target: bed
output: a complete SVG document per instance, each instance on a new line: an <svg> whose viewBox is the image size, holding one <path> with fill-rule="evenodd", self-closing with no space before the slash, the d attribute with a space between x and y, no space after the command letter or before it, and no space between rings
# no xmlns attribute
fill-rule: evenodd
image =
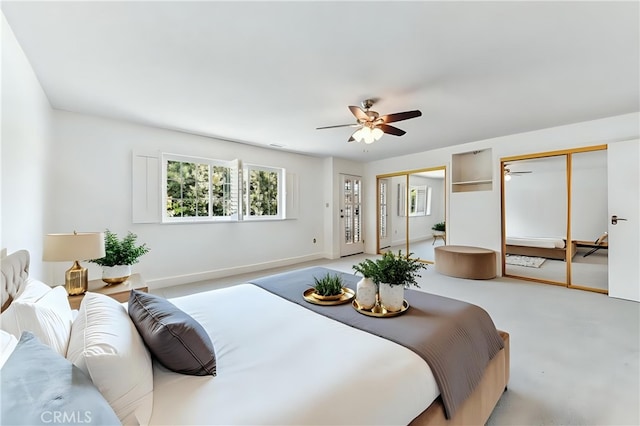
<svg viewBox="0 0 640 426"><path fill-rule="evenodd" d="M485 424L506 387L509 377L509 334L493 329L502 343L482 368L476 384L467 396L450 411L438 384L440 367L431 367L419 353L388 339L359 329L371 321L387 324L394 320L415 321L422 302L439 304L447 302L407 291L407 298L412 305L405 315L387 319L370 318L359 314L348 305L317 308L331 309L330 315L349 315L349 310L357 314L356 323L348 325L288 299L286 294L275 294L274 288L298 284L300 278L327 271L313 268L274 276L223 289L170 299L172 306L186 314L205 329L215 350L216 374L200 376L176 373L151 357L152 390L139 389L123 393L131 400L136 392L143 394L140 407L131 407L130 401L111 401L113 389L102 389L93 369L89 375L117 414L123 407L136 415L126 416L125 423L160 424L405 424L424 425L447 424ZM2 260L3 306L10 307L10 300L19 297L28 281L28 252L21 251ZM79 318L86 318L83 309L91 310L91 300L106 304L98 310L102 319L110 308L119 312L120 303L89 294L71 326L67 358L73 358L74 332L81 327ZM121 340L132 330L131 337L136 340L135 327L109 324L109 331ZM138 384L148 379L143 370L131 368L132 381ZM347 285L354 288L357 278L351 274L342 274ZM122 381L130 379L116 368L108 371ZM458 362L465 356L465 349L449 355ZM434 326L434 334L439 334L440 326L425 324L425 330ZM3 401L3 415L10 405ZM486 355L473 354L471 358L480 359ZM121 369L130 363L119 360ZM135 363L145 357L136 355ZM452 301L454 307L464 302Z"/></svg>
<svg viewBox="0 0 640 426"><path fill-rule="evenodd" d="M549 237L507 237L506 242L506 254L515 255L520 255L566 261L567 246L566 239ZM569 248L572 259L575 255L577 247L575 241L572 241Z"/></svg>

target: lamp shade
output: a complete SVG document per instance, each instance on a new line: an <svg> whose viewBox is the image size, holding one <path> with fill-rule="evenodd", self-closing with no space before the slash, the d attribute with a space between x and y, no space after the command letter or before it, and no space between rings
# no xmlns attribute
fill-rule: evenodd
<svg viewBox="0 0 640 426"><path fill-rule="evenodd" d="M43 261L71 261L93 259L97 259L105 256L105 250L104 233L100 232L96 233L74 233L65 234L49 234L45 235L43 252Z"/></svg>

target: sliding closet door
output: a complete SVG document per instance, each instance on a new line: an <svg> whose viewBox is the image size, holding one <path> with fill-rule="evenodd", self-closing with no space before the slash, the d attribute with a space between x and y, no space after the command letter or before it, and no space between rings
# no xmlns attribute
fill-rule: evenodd
<svg viewBox="0 0 640 426"><path fill-rule="evenodd" d="M585 288L596 291L608 292L608 210L607 150L575 153L571 154L571 238L577 246L576 252L571 261L571 278L570 283L572 287Z"/></svg>
<svg viewBox="0 0 640 426"><path fill-rule="evenodd" d="M409 250L415 257L430 263L435 261L434 248L445 244L445 237L434 237L434 232L432 228L435 224L445 221L445 169L432 170L409 173L409 189L407 195Z"/></svg>
<svg viewBox="0 0 640 426"><path fill-rule="evenodd" d="M567 155L559 155L548 157L511 161L505 164L504 177L504 214L506 245L505 271L507 275L537 280L554 284L566 285L567 273L567 264L563 258L567 235L567 216L568 202L567 179Z"/></svg>
<svg viewBox="0 0 640 426"><path fill-rule="evenodd" d="M429 263L433 263L435 259L434 248L446 243L446 234L440 233L435 233L432 229L435 224L446 222L446 166L440 166L432 168L403 172L386 175L377 176L378 195L377 196L378 252L382 253L386 251L412 253L414 257ZM434 233L439 236L434 238Z"/></svg>

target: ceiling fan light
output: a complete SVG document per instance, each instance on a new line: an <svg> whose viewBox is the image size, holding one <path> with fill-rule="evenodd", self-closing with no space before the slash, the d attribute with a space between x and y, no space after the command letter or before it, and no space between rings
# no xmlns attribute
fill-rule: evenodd
<svg viewBox="0 0 640 426"><path fill-rule="evenodd" d="M362 141L364 137L363 133L363 129L358 129L358 130L354 132L352 136L357 142L361 142Z"/></svg>
<svg viewBox="0 0 640 426"><path fill-rule="evenodd" d="M510 181L511 179L511 174L507 172L506 174L505 172L504 179L506 181Z"/></svg>
<svg viewBox="0 0 640 426"><path fill-rule="evenodd" d="M376 141L380 139L384 133L381 128L376 127L371 132L373 137Z"/></svg>

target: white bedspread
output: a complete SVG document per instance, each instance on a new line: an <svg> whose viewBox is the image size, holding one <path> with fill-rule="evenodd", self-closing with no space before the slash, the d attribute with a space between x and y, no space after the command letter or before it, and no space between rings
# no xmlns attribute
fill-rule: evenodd
<svg viewBox="0 0 640 426"><path fill-rule="evenodd" d="M533 237L506 237L506 245L515 245L531 247L546 248L565 248L565 240L561 238Z"/></svg>
<svg viewBox="0 0 640 426"><path fill-rule="evenodd" d="M250 284L243 285L172 299L175 305L192 315L209 333L215 348L217 360L217 376L197 377L173 373L156 364L154 368L154 403L151 424L302 425L311 424L334 425L407 424L431 404L439 392L430 368L418 355L400 345L355 329L312 312Z"/></svg>

